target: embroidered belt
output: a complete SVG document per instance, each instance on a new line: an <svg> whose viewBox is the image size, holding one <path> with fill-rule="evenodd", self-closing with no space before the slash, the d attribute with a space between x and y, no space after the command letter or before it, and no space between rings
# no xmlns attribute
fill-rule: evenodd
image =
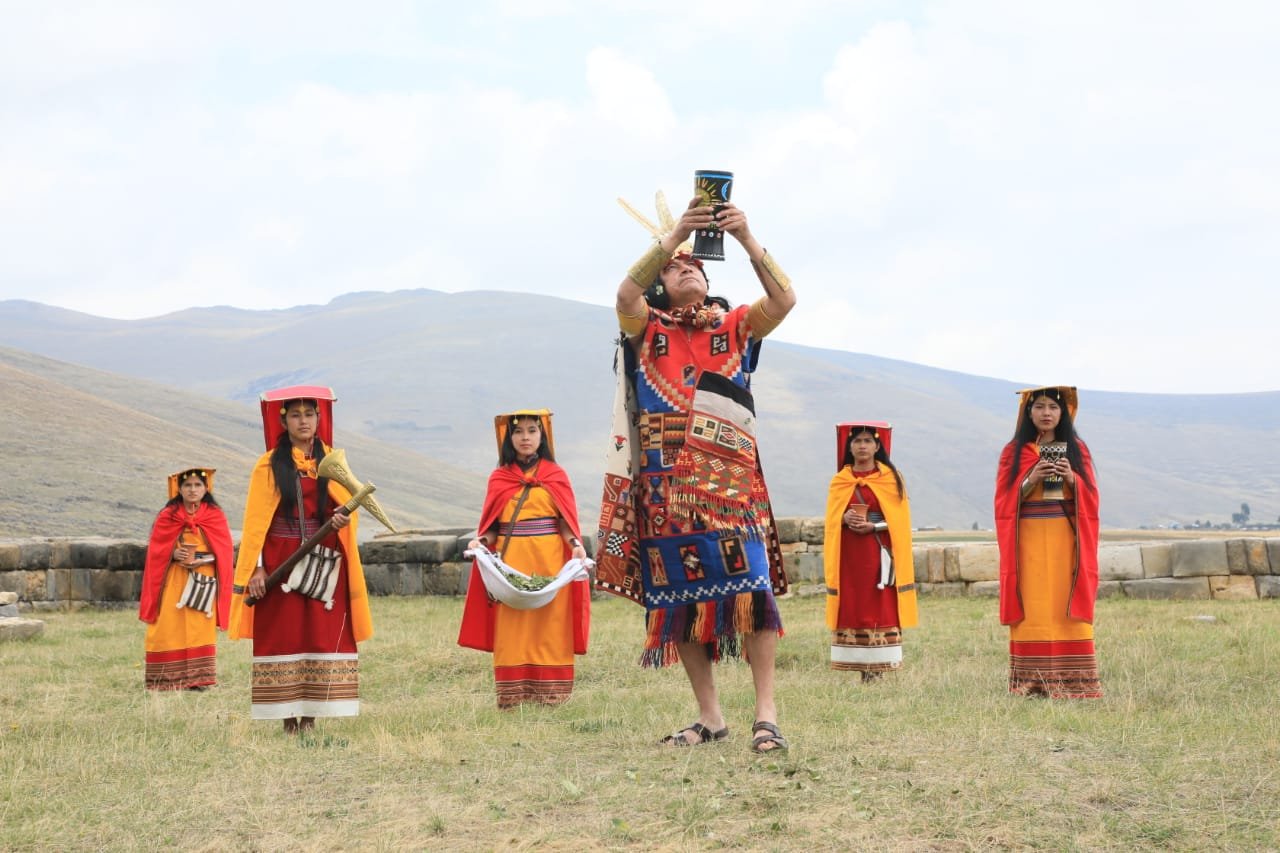
<svg viewBox="0 0 1280 853"><path fill-rule="evenodd" d="M522 519L512 524L508 523L500 526L500 535L525 537L557 534L560 528L557 516L529 519Z"/></svg>
<svg viewBox="0 0 1280 853"><path fill-rule="evenodd" d="M269 529L269 535L276 538L295 539L300 542L318 532L323 523L308 517L305 521L305 528L300 532L298 520L294 519L274 519Z"/></svg>
<svg viewBox="0 0 1280 853"><path fill-rule="evenodd" d="M1028 500L1023 503L1020 514L1020 518L1027 519L1040 519L1066 517L1075 518L1075 500Z"/></svg>

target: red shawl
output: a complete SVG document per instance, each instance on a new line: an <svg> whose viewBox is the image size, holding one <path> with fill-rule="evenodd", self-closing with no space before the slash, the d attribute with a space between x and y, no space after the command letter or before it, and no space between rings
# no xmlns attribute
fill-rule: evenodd
<svg viewBox="0 0 1280 853"><path fill-rule="evenodd" d="M576 502L568 476L558 464L544 458L528 475L515 463L494 469L489 479L486 497L477 531L481 534L499 522L504 507L527 485L540 486L547 490L559 514L567 523L574 536L581 539ZM473 562L467 587L463 617L458 640L459 645L492 653L494 638L494 620L497 603L489 598L478 568ZM588 583L571 583L574 642L574 654L585 654L587 650L590 599ZM572 549L565 544L562 559L566 562L572 557Z"/></svg>
<svg viewBox="0 0 1280 853"><path fill-rule="evenodd" d="M1077 472L1074 489L1075 515L1073 521L1076 538L1077 561L1073 571L1071 594L1066 615L1071 619L1092 623L1098 587L1099 496L1096 481L1096 474L1088 448L1080 441L1083 465L1089 479ZM1007 483L1012 467L1014 447L1011 443L1004 448L999 461L995 493L995 519L1000 561L1000 622L1009 626L1021 622L1024 615L1018 584L1018 528L1021 505L1021 482ZM1021 447L1019 472L1027 472L1040 460L1035 442L1028 442Z"/></svg>
<svg viewBox="0 0 1280 853"><path fill-rule="evenodd" d="M182 505L166 506L157 516L150 534L143 574L138 617L146 623L154 623L158 616L164 580L172 559L174 548L183 530L188 527L199 529L215 558L214 571L217 581L217 600L216 613L217 625L225 630L228 624L232 590L233 544L227 520L222 509L201 501L194 516L189 516Z"/></svg>

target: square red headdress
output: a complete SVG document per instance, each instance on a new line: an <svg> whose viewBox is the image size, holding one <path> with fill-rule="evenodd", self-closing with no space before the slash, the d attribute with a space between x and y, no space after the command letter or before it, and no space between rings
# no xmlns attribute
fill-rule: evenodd
<svg viewBox="0 0 1280 853"><path fill-rule="evenodd" d="M886 455L890 455L892 428L890 423L878 421L857 421L840 423L836 425L837 440L836 445L836 471L842 467L846 448L850 439L856 428L867 428L873 430Z"/></svg>
<svg viewBox="0 0 1280 853"><path fill-rule="evenodd" d="M261 392L260 400L266 448L269 452L275 448L280 436L286 431L282 421L283 408L288 401L299 399L315 401L319 417L317 433L326 446L332 447L332 404L337 400L332 389L324 386L301 385L282 388Z"/></svg>

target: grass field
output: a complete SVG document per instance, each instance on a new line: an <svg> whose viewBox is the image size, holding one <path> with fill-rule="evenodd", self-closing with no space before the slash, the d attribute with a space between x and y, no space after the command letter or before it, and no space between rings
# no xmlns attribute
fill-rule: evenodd
<svg viewBox="0 0 1280 853"><path fill-rule="evenodd" d="M576 694L564 707L495 710L489 656L455 646L460 600L436 598L374 600L377 636L362 646L362 713L357 719L321 720L314 737L285 737L277 724L249 720L249 643L221 642L218 687L204 693L153 694L142 690L142 626L129 611L48 614L42 640L0 645L0 847L7 849L368 850L702 850L1275 849L1280 846L1280 602L1171 602L1108 600L1098 603L1098 650L1106 699L1088 702L1019 699L1006 695L1007 638L990 599L924 599L921 627L907 633L905 670L869 687L825 667L826 639L818 597L782 601L787 628L779 659L780 724L794 746L784 757L750 754L751 693L748 667L729 663L717 669L733 736L726 742L685 750L658 748L657 737L694 719L682 672L639 669L642 610L618 599L598 601L593 612L592 652L579 660Z"/></svg>

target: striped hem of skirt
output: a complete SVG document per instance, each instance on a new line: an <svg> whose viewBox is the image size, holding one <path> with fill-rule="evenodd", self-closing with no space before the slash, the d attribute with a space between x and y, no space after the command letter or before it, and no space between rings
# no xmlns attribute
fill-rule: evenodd
<svg viewBox="0 0 1280 853"><path fill-rule="evenodd" d="M1101 698L1103 694L1097 666L1093 640L1047 641L1042 642L1010 641L1010 656L1009 693L1022 696L1045 696L1049 698Z"/></svg>

